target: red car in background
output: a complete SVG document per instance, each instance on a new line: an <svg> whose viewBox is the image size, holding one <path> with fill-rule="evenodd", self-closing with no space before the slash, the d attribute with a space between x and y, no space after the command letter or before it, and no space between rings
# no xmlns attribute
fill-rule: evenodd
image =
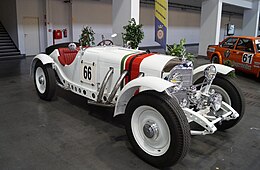
<svg viewBox="0 0 260 170"><path fill-rule="evenodd" d="M227 60L231 62L229 63L237 70L256 75L256 77L259 77L260 69L260 37L240 36L231 36L233 37L228 37L222 41L219 45L209 45L207 49L207 55L208 57L211 61L213 63L225 64Z"/></svg>

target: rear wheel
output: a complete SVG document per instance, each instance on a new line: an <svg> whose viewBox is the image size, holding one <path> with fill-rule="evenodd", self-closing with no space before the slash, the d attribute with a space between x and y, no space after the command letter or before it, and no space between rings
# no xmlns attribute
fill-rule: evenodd
<svg viewBox="0 0 260 170"><path fill-rule="evenodd" d="M38 61L35 66L34 73L34 83L38 94L41 99L46 100L51 100L55 94L56 88L56 83L54 70L51 67L51 65L44 65L39 61Z"/></svg>
<svg viewBox="0 0 260 170"><path fill-rule="evenodd" d="M190 131L188 122L186 117L184 113L178 104L176 100L163 93L151 92L143 92L137 95L130 100L127 106L126 111L126 132L130 141L130 142L138 155L147 162L157 167L167 167L177 163L179 161L184 157L189 149L190 143Z"/></svg>
<svg viewBox="0 0 260 170"><path fill-rule="evenodd" d="M243 95L240 89L237 85L230 77L222 75L217 75L213 82L211 88L209 89L214 89L216 93L218 93L222 95L223 101L232 106L232 108L236 110L238 112L239 116L237 119L230 120L228 121L224 121L219 124L216 124L217 129L222 131L233 127L234 126L241 120L244 114L245 107L245 103ZM195 82L195 84L201 83L202 82L204 78L202 78Z"/></svg>

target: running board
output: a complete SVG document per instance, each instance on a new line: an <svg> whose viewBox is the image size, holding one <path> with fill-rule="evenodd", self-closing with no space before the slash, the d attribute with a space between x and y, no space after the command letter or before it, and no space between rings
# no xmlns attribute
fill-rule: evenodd
<svg viewBox="0 0 260 170"><path fill-rule="evenodd" d="M110 108L115 106L115 105L110 103L108 104L104 103L100 103L90 100L88 100L87 103L91 105L99 106L104 107L110 107Z"/></svg>

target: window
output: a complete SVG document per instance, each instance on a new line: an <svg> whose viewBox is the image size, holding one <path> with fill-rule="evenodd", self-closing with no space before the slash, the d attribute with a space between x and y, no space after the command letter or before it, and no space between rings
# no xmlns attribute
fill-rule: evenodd
<svg viewBox="0 0 260 170"><path fill-rule="evenodd" d="M244 51L246 52L250 52L254 53L254 48L252 40L248 39L245 39L243 38L239 40L237 46L236 45L236 50Z"/></svg>
<svg viewBox="0 0 260 170"><path fill-rule="evenodd" d="M256 44L257 50L257 52L260 52L260 44Z"/></svg>
<svg viewBox="0 0 260 170"><path fill-rule="evenodd" d="M229 38L221 44L221 47L233 49L238 39L239 38Z"/></svg>
<svg viewBox="0 0 260 170"><path fill-rule="evenodd" d="M260 39L256 39L255 41L257 53L258 52L259 54L260 50Z"/></svg>

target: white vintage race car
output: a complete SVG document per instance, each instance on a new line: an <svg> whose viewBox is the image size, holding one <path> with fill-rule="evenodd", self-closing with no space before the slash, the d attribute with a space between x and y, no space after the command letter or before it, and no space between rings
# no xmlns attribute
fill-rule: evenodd
<svg viewBox="0 0 260 170"><path fill-rule="evenodd" d="M223 65L215 64L204 65L194 69L192 62L183 60L181 61L176 57L125 48L111 45L106 45L108 41L103 41L100 46L84 48L76 48L75 44L70 44L69 47L57 48L53 46L50 54L40 54L35 57L32 62L31 69L38 95L42 100L51 100L55 93L56 84L64 89L85 97L92 103L102 106L115 106L114 116L121 114L125 114L126 120L126 132L130 142L138 155L147 162L157 167L165 167L173 165L184 158L189 149L191 137L191 135L201 135L212 134L217 130L223 130L231 128L240 121L244 113L244 99L239 89L235 83L227 74L235 70L234 69Z"/></svg>

